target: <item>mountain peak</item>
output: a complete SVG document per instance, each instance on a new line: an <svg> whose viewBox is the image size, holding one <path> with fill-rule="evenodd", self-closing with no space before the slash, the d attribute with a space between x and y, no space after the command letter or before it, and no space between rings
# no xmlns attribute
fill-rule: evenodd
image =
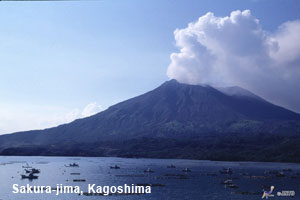
<svg viewBox="0 0 300 200"><path fill-rule="evenodd" d="M264 99L256 95L248 90L245 89L238 86L233 86L229 87L216 87L216 89L225 94L229 96L246 97L248 97L263 101L265 101Z"/></svg>
<svg viewBox="0 0 300 200"><path fill-rule="evenodd" d="M213 87L209 85L205 84L192 84L182 83L176 80L176 79L172 79L162 84L162 86L192 86L190 87L196 86L199 88L197 89L204 88L212 88L228 96L239 97L244 97L253 98L257 100L264 101L265 101L264 99L253 93L248 90L238 86L222 87Z"/></svg>
<svg viewBox="0 0 300 200"><path fill-rule="evenodd" d="M194 138L202 137L203 141L196 145L193 145L196 149L188 147L192 155L198 147L203 146L204 142L208 137L215 138L216 135L228 143L227 139L232 134L244 137L262 133L267 134L300 134L300 115L291 111L262 100L258 99L259 97L248 91L239 87L230 87L226 89L216 89L207 85L192 85L184 84L172 79L173 80L167 81L157 88L139 96L127 100L112 106L106 110L90 117L76 120L70 123L56 127L43 130L23 132L0 136L0 152L24 152L24 149L30 152L40 152L40 150L31 151L42 146L51 148L56 146L49 155L70 155L65 152L72 152L83 145L87 148L83 151L89 155L95 155L95 153L107 156L116 155L111 153L126 141L134 142L133 153L143 152L145 147L153 148L156 153L158 149L164 149L163 152L174 152L168 143L155 146L157 142L147 143L144 145L140 145L140 141L145 141L144 138L157 141L167 140L174 144L174 140L180 141L185 140L194 141ZM201 152L210 152L212 147L218 146L213 139L210 144L209 151L198 151ZM97 144L106 145L110 143L116 145L114 150L111 145L105 149ZM60 154L61 150L69 146L69 151L64 150L65 154ZM94 145L99 149L92 151L90 145ZM77 151L80 156L82 151ZM10 149L15 146L17 149ZM140 149L136 150L139 145Z"/></svg>
<svg viewBox="0 0 300 200"><path fill-rule="evenodd" d="M183 84L179 82L175 79L171 79L171 80L166 81L160 86L167 86L176 85Z"/></svg>
<svg viewBox="0 0 300 200"><path fill-rule="evenodd" d="M55 141L60 140L62 141L71 139L77 141L102 140L117 138L152 137L164 137L183 136L187 134L197 134L219 132L266 132L274 130L268 130L267 121L300 120L300 115L288 110L265 101L260 100L259 97L250 92L239 87L232 87L225 89L216 89L207 85L191 85L180 83L176 80L167 81L157 88L144 94L119 103L110 107L106 110L90 117L77 120L71 123L41 131L47 133L51 134L51 140ZM241 96L253 96L256 98L241 98ZM248 125L249 121L254 124ZM39 136L36 138L41 138L44 136ZM47 143L48 140L42 141Z"/></svg>

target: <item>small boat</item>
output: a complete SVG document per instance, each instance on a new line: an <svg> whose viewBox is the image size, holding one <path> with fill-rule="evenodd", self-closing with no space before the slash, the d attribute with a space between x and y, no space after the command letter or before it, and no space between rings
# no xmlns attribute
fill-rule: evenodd
<svg viewBox="0 0 300 200"><path fill-rule="evenodd" d="M70 173L70 175L80 175L80 173Z"/></svg>
<svg viewBox="0 0 300 200"><path fill-rule="evenodd" d="M185 172L190 172L192 171L188 168L186 168L181 171Z"/></svg>
<svg viewBox="0 0 300 200"><path fill-rule="evenodd" d="M143 171L146 173L153 173L154 171L149 168L146 170Z"/></svg>
<svg viewBox="0 0 300 200"><path fill-rule="evenodd" d="M172 164L170 165L168 165L167 168L176 168L176 166Z"/></svg>
<svg viewBox="0 0 300 200"><path fill-rule="evenodd" d="M223 181L222 180L221 184L228 185L232 184L232 179L227 179Z"/></svg>
<svg viewBox="0 0 300 200"><path fill-rule="evenodd" d="M276 177L285 177L285 176L284 172L278 172L280 173L276 174Z"/></svg>
<svg viewBox="0 0 300 200"><path fill-rule="evenodd" d="M238 188L238 186L234 184L229 184L225 185L226 189L227 187L231 188L235 188L234 189Z"/></svg>
<svg viewBox="0 0 300 200"><path fill-rule="evenodd" d="M109 167L112 169L120 169L120 166L116 165L112 166Z"/></svg>
<svg viewBox="0 0 300 200"><path fill-rule="evenodd" d="M31 165L30 167L28 163L26 163L26 166L22 166L22 168L32 168Z"/></svg>
<svg viewBox="0 0 300 200"><path fill-rule="evenodd" d="M223 174L232 174L233 173L231 168L222 168L224 169L220 170L220 173Z"/></svg>
<svg viewBox="0 0 300 200"><path fill-rule="evenodd" d="M80 166L76 163L72 163L67 166L65 167L78 167Z"/></svg>
<svg viewBox="0 0 300 200"><path fill-rule="evenodd" d="M38 176L37 176L32 173L28 174L30 175L21 175L21 178L24 179L30 179L28 180L38 179Z"/></svg>
<svg viewBox="0 0 300 200"><path fill-rule="evenodd" d="M86 182L86 179L73 179L73 182Z"/></svg>
<svg viewBox="0 0 300 200"><path fill-rule="evenodd" d="M40 173L40 169L32 168L30 169L25 169L26 174L27 173L31 173L36 174Z"/></svg>

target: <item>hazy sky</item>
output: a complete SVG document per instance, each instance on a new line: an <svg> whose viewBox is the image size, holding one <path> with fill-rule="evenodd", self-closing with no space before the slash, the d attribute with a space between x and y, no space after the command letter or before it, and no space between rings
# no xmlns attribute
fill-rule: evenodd
<svg viewBox="0 0 300 200"><path fill-rule="evenodd" d="M76 118L88 116L118 102L145 92L156 87L168 79L167 70L171 62L170 55L180 50L174 37L174 30L185 30L189 23L196 21L208 12L213 12L214 16L221 17L230 16L231 11L249 9L252 16L259 20L259 25L264 32L277 33L280 25L288 21L300 20L300 3L296 0L222 0L218 1L208 0L204 1L174 0L155 1L127 0L104 0L102 1L74 1L52 2L0 2L0 116L0 134L17 131L49 127L68 122ZM264 95L262 90L259 95Z"/></svg>

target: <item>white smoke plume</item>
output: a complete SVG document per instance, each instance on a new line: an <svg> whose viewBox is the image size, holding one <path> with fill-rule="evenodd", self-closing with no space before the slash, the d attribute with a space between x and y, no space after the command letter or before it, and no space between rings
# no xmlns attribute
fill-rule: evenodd
<svg viewBox="0 0 300 200"><path fill-rule="evenodd" d="M167 75L172 78L184 83L195 84L208 84L214 86L231 86L236 85L247 89L259 95L272 102L291 109L300 113L300 21L288 21L279 26L277 30L273 32L264 31L258 19L252 15L249 10L240 11L238 10L232 12L230 16L222 17L216 17L212 12L200 17L196 22L190 23L185 29L176 29L174 33L176 44L180 51L176 53L172 53L170 57L171 61L167 71Z"/></svg>

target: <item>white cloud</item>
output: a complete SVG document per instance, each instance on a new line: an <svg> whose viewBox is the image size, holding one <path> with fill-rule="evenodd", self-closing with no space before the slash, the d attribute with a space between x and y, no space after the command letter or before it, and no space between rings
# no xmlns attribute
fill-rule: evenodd
<svg viewBox="0 0 300 200"><path fill-rule="evenodd" d="M94 102L89 104L83 109L83 110L81 114L83 117L87 117L95 114L101 111L102 110L102 106L96 104L98 103Z"/></svg>
<svg viewBox="0 0 300 200"><path fill-rule="evenodd" d="M188 24L188 27L183 29L176 29L174 33L176 44L180 51L176 53L172 53L170 57L171 61L167 71L168 76L181 82L193 84L209 84L215 86L220 86L237 85L243 87L252 91L275 103L279 104L300 112L300 75L300 37L298 36L300 32L300 21L292 21L284 23L274 32L268 32L262 29L258 19L251 15L249 10L240 11L238 10L225 17L217 17L212 13L208 13L198 19L198 21Z"/></svg>
<svg viewBox="0 0 300 200"><path fill-rule="evenodd" d="M95 102L91 102L82 109L76 108L72 109L60 107L41 106L19 105L14 107L11 105L0 105L1 112L0 115L0 134L10 133L15 132L21 131L30 130L42 129L56 126L61 124L73 122L76 119L87 117L95 114L101 111L102 107Z"/></svg>

